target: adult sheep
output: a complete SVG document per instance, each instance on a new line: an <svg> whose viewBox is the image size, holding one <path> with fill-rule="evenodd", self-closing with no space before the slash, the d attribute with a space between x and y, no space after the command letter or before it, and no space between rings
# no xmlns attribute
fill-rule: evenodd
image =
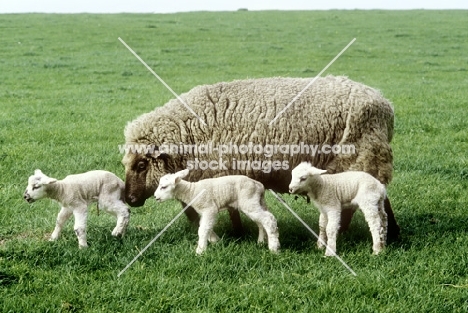
<svg viewBox="0 0 468 313"><path fill-rule="evenodd" d="M189 111L180 100L174 99L150 112L142 115L126 125L124 133L126 142L123 161L126 173L126 202L132 206L142 206L154 193L162 176L168 173L174 173L188 167L192 170L186 180L191 181L227 175L245 175L262 183L265 187L281 193L287 193L293 167L305 161L330 173L336 173L350 170L367 172L386 185L392 180L393 156L390 144L393 134L394 114L392 105L377 90L343 77L328 76L319 78L290 105L293 99L311 82L311 78L268 78L241 80L198 86L179 97L194 111ZM388 216L388 238L396 238L399 234L399 228L388 200L384 206ZM345 209L342 218L342 229L347 229L354 211ZM332 153L330 147L341 147L354 145L353 153ZM240 218L236 210L230 214L236 229L240 228ZM198 219L195 211L188 209L187 216L192 220ZM259 151L263 148L277 146L277 150ZM305 149L306 144L318 148L318 152L311 149ZM303 151L296 152L298 145ZM279 114L278 119L269 124Z"/></svg>

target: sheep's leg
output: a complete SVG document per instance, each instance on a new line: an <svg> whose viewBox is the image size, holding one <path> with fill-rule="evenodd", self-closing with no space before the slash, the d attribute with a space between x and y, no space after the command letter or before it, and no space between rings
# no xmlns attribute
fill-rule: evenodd
<svg viewBox="0 0 468 313"><path fill-rule="evenodd" d="M75 221L74 228L75 233L78 239L79 247L80 248L85 248L87 247L86 232L87 212L87 208L85 205L84 207L76 208L74 209L73 213Z"/></svg>
<svg viewBox="0 0 468 313"><path fill-rule="evenodd" d="M367 222L372 236L373 242L373 254L377 255L381 252L385 245L384 236L381 235L385 232L384 222L382 216L379 211L378 204L372 205L367 204L366 206L361 206L361 211L362 211Z"/></svg>
<svg viewBox="0 0 468 313"><path fill-rule="evenodd" d="M350 223L351 225L352 218L356 210L356 208L349 207L351 208L342 209L341 214L340 231L341 233L346 232L349 228Z"/></svg>
<svg viewBox="0 0 468 313"><path fill-rule="evenodd" d="M198 231L199 240L198 241L198 245L196 251L197 254L202 254L206 250L208 242L208 238L213 230L217 217L217 208L213 209L209 209L204 211L201 215L200 221L200 225Z"/></svg>
<svg viewBox="0 0 468 313"><path fill-rule="evenodd" d="M322 213L321 213L319 217L319 238L317 241L317 245L318 249L325 249L327 242L326 228L327 226L327 215Z"/></svg>
<svg viewBox="0 0 468 313"><path fill-rule="evenodd" d="M236 236L239 236L243 234L243 228L241 219L239 211L236 209L228 209L230 217L233 227L233 231Z"/></svg>
<svg viewBox="0 0 468 313"><path fill-rule="evenodd" d="M325 256L336 256L336 245L337 237L340 225L341 210L329 209L324 211L328 212L327 213L327 220L328 220L326 228L327 244L327 248L325 252Z"/></svg>
<svg viewBox="0 0 468 313"><path fill-rule="evenodd" d="M51 233L50 241L54 241L58 239L65 223L73 213L73 210L70 209L63 206L58 214L56 221L56 225L54 230L52 234Z"/></svg>
<svg viewBox="0 0 468 313"><path fill-rule="evenodd" d="M387 238L389 240L397 240L400 234L400 228L395 218L391 205L390 201L387 196L384 201L385 212L387 216L388 224L388 228L387 226L388 231Z"/></svg>
<svg viewBox="0 0 468 313"><path fill-rule="evenodd" d="M259 233L258 242L264 242L264 231L267 233L269 250L273 252L278 252L280 247L278 230L277 226L277 222L273 214L264 208L257 206L253 209L245 208L240 208L245 214L257 224L259 229Z"/></svg>

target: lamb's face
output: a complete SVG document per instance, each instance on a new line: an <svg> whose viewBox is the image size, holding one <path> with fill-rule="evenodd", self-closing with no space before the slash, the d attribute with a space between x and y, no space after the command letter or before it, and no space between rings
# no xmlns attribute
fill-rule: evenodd
<svg viewBox="0 0 468 313"><path fill-rule="evenodd" d="M309 174L308 173L303 171L301 172L293 170L292 173L292 177L291 182L289 186L289 192L292 194L302 194L306 192L307 179L309 178Z"/></svg>
<svg viewBox="0 0 468 313"><path fill-rule="evenodd" d="M31 203L35 201L46 197L47 195L46 189L49 184L56 182L56 179L51 178L42 173L40 170L36 170L34 175L30 176L28 180L28 185L24 193L23 197L27 202Z"/></svg>
<svg viewBox="0 0 468 313"><path fill-rule="evenodd" d="M160 179L159 184L154 194L156 201L161 202L166 200L173 199L173 193L176 183L176 175L174 174L167 174Z"/></svg>
<svg viewBox="0 0 468 313"><path fill-rule="evenodd" d="M315 175L320 175L326 173L326 170L322 170L314 167L308 162L303 162L296 167L291 171L292 177L291 182L289 186L289 192L295 194L300 194L307 193L308 189L309 189L308 184L308 180Z"/></svg>

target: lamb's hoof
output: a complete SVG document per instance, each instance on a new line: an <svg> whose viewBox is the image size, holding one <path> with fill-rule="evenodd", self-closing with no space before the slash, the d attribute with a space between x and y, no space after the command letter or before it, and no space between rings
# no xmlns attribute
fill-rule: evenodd
<svg viewBox="0 0 468 313"><path fill-rule="evenodd" d="M197 247L196 252L197 255L202 255L206 249L207 248L203 248Z"/></svg>
<svg viewBox="0 0 468 313"><path fill-rule="evenodd" d="M86 244L83 245L79 244L79 249L84 249L88 248L88 245Z"/></svg>
<svg viewBox="0 0 468 313"><path fill-rule="evenodd" d="M111 233L113 237L123 237L124 233L122 231L118 231L114 230L115 231L111 231L113 232Z"/></svg>
<svg viewBox="0 0 468 313"><path fill-rule="evenodd" d="M324 257L332 257L336 256L336 253L327 249L327 251L325 253Z"/></svg>
<svg viewBox="0 0 468 313"><path fill-rule="evenodd" d="M57 237L50 237L49 240L51 242L55 241L59 238Z"/></svg>
<svg viewBox="0 0 468 313"><path fill-rule="evenodd" d="M218 235L216 233L212 232L209 237L208 240L211 243L215 243L219 241L220 239Z"/></svg>

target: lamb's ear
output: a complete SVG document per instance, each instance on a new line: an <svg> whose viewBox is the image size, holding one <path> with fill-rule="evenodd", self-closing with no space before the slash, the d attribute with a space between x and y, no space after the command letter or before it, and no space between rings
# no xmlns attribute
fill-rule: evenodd
<svg viewBox="0 0 468 313"><path fill-rule="evenodd" d="M39 169L37 169L34 171L34 175L39 176L37 175L43 176L43 174L41 170Z"/></svg>
<svg viewBox="0 0 468 313"><path fill-rule="evenodd" d="M44 177L42 181L42 182L44 185L56 183L57 181L57 179L48 177Z"/></svg>
<svg viewBox="0 0 468 313"><path fill-rule="evenodd" d="M327 172L326 170L322 170L314 167L311 167L308 172L309 174L314 175L319 175L323 174Z"/></svg>
<svg viewBox="0 0 468 313"><path fill-rule="evenodd" d="M185 178L189 173L189 169L186 169L182 170L176 173L177 176L181 178Z"/></svg>

